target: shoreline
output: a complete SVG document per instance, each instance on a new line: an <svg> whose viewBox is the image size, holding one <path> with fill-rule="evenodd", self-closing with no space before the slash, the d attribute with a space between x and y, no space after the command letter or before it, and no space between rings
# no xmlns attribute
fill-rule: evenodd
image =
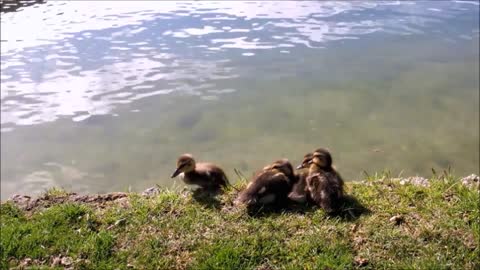
<svg viewBox="0 0 480 270"><path fill-rule="evenodd" d="M44 196L53 190L69 195L67 200L61 202L71 201L72 202L87 202L110 201L120 199L128 196L128 194L137 194L148 197L154 194L158 194L163 190L171 191L171 189L169 188L158 186L148 188L141 192L131 192L115 191L103 193L94 193L96 192L84 193L70 192L61 187L53 187L42 193L34 196L25 194L14 194L7 199L0 201L2 203L12 202L19 205L35 204L35 201L45 200ZM410 184L418 186L428 187L430 184L430 179L419 176L412 176L408 177L391 177L390 179L394 181L398 181L401 185ZM480 176L473 173L465 177L459 178L459 182L466 186L471 187L480 186ZM352 184L366 183L366 180L353 180L345 182ZM240 185L247 180L243 179L233 185L235 186L239 183ZM182 190L191 190L188 186L184 186ZM372 178L379 178L377 173ZM174 190L174 192L181 192L181 190ZM24 207L35 207L33 205ZM382 177L385 178L386 174Z"/></svg>
<svg viewBox="0 0 480 270"><path fill-rule="evenodd" d="M339 215L329 215L315 206L294 204L282 209L264 209L252 214L241 207L232 206L238 192L232 188L215 197L205 196L190 190L175 191L159 188L148 189L142 193L128 193L118 192L103 194L82 195L53 188L38 198L18 195L16 199L1 203L1 230L2 269L22 269L30 267L60 267L66 269L142 269L146 268L165 269L296 269L300 266L310 269L431 269L449 265L455 269L478 269L480 265L480 241L479 178L475 175L459 178L446 174L429 179L418 177L392 178L385 174L353 182L345 182L348 197ZM244 180L234 185L240 189L248 183Z"/></svg>

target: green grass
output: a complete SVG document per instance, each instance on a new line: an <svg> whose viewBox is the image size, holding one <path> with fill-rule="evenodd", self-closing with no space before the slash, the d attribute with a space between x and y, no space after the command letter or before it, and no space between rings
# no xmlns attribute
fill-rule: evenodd
<svg viewBox="0 0 480 270"><path fill-rule="evenodd" d="M315 207L293 206L285 210L248 213L245 209L233 207L231 203L237 193L233 188L216 199L193 195L190 191L177 192L166 190L154 197L146 198L134 193L129 194L127 201L99 203L78 203L70 202L47 204L49 208L37 207L25 212L10 202L1 204L1 269L8 269L29 261L28 267L35 269L51 269L54 258L70 256L74 269L302 269L480 269L479 247L480 233L479 195L478 190L468 189L452 176L444 176L432 179L430 187L402 185L385 175L376 175L361 182L347 183L346 188L351 199L347 201L343 213L331 217ZM47 200L69 195L59 190L53 190L42 196ZM404 220L397 225L389 219L400 214ZM236 186L243 188L245 181ZM360 264L361 259L367 263Z"/></svg>

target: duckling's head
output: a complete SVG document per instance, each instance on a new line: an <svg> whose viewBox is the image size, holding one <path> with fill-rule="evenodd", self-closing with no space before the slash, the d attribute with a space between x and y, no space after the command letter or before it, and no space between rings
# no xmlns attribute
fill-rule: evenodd
<svg viewBox="0 0 480 270"><path fill-rule="evenodd" d="M181 173L187 173L192 171L195 170L195 161L192 155L190 154L184 154L180 156L177 161L177 167L173 174L172 173L171 178L173 178L180 174Z"/></svg>
<svg viewBox="0 0 480 270"><path fill-rule="evenodd" d="M312 156L312 163L316 164L319 167L323 169L330 169L332 165L332 158L330 152L326 149L322 148L318 148L320 149L315 150Z"/></svg>
<svg viewBox="0 0 480 270"><path fill-rule="evenodd" d="M311 153L307 153L304 157L301 164L296 167L297 170L304 169L304 168L308 168L312 162L313 154Z"/></svg>
<svg viewBox="0 0 480 270"><path fill-rule="evenodd" d="M317 166L322 169L330 169L332 165L332 158L330 153L327 149L321 148L320 148L311 153L309 153L305 155L303 160L301 164L300 165L296 167L296 169L300 169L307 168L311 166L311 164L315 164Z"/></svg>
<svg viewBox="0 0 480 270"><path fill-rule="evenodd" d="M275 170L277 170L282 173L286 175L287 177L292 178L294 174L293 172L293 168L291 164L288 159L282 159L275 161L270 167L270 169Z"/></svg>

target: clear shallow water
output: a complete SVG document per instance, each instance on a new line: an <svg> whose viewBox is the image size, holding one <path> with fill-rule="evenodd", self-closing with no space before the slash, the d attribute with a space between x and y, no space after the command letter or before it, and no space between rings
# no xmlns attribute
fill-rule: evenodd
<svg viewBox="0 0 480 270"><path fill-rule="evenodd" d="M214 3L198 2L115 2L48 2L1 14L1 198L17 193L38 193L51 186L60 186L80 192L101 192L126 189L141 190L154 184L172 186L175 182L169 178L179 154L190 151L200 160L209 160L221 164L233 180L233 169L238 168L248 175L276 158L286 157L297 163L305 152L320 146L331 148L337 166L347 180L362 178L362 173L388 169L395 173L429 175L432 167L438 170L451 166L458 175L479 173L479 2L454 1L382 2L251 2L223 1Z"/></svg>

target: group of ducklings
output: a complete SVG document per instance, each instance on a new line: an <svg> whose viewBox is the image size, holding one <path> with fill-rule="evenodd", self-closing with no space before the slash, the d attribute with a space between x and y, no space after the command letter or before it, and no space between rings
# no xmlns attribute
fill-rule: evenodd
<svg viewBox="0 0 480 270"><path fill-rule="evenodd" d="M322 208L327 212L334 212L338 209L340 202L344 195L344 182L339 174L332 165L332 158L330 153L327 149L319 148L312 152L305 155L301 164L297 166L295 171L288 159L280 159L266 166L255 174L244 190L241 191L235 201L235 204L244 204L248 206L269 205L283 205L290 200L299 203L311 202ZM215 164L209 163L196 163L192 155L188 154L182 154L177 161L177 167L171 177L180 176L185 183L189 185L196 185L206 190L220 190L230 185L227 177L223 170Z"/></svg>

